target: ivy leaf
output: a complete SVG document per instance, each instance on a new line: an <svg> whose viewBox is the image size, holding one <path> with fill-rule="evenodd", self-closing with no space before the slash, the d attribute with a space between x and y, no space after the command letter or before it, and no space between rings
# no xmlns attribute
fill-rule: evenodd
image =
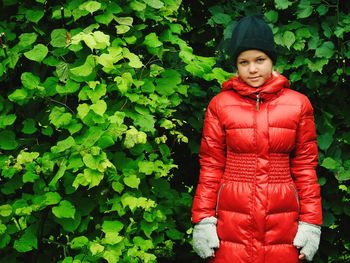
<svg viewBox="0 0 350 263"><path fill-rule="evenodd" d="M2 129L13 124L15 121L17 117L15 114L11 114L7 115L0 115L0 128Z"/></svg>
<svg viewBox="0 0 350 263"><path fill-rule="evenodd" d="M133 22L133 17L116 17L115 19L117 23L120 23L118 24L123 25L132 26Z"/></svg>
<svg viewBox="0 0 350 263"><path fill-rule="evenodd" d="M104 13L100 15L94 16L96 21L97 22L101 24L107 25L111 24L110 23L115 17L111 11L108 10L104 12Z"/></svg>
<svg viewBox="0 0 350 263"><path fill-rule="evenodd" d="M28 94L27 90L23 89L17 89L12 93L11 93L8 97L10 101L16 102L21 105L23 103L27 100Z"/></svg>
<svg viewBox="0 0 350 263"><path fill-rule="evenodd" d="M163 43L159 41L158 36L153 32L149 34L145 37L145 39L143 43L144 44L150 47L155 48L163 45Z"/></svg>
<svg viewBox="0 0 350 263"><path fill-rule="evenodd" d="M153 8L158 9L162 8L164 5L164 3L162 1L158 0L143 0L146 4Z"/></svg>
<svg viewBox="0 0 350 263"><path fill-rule="evenodd" d="M319 148L323 150L327 150L329 148L333 141L333 137L331 133L327 132L326 133L318 135L317 140Z"/></svg>
<svg viewBox="0 0 350 263"><path fill-rule="evenodd" d="M29 59L37 62L41 62L46 56L48 53L48 49L45 45L41 44L36 44L33 49L24 53L25 56Z"/></svg>
<svg viewBox="0 0 350 263"><path fill-rule="evenodd" d="M283 43L289 50L290 48L295 41L296 39L294 33L290 31L285 31L283 34Z"/></svg>
<svg viewBox="0 0 350 263"><path fill-rule="evenodd" d="M52 213L58 218L70 218L74 219L76 209L75 208L72 204L72 203L66 200L62 200L59 204L59 205L52 208Z"/></svg>
<svg viewBox="0 0 350 263"><path fill-rule="evenodd" d="M300 19L309 17L312 13L313 12L313 8L310 4L309 2L302 1L298 6L297 14L297 18Z"/></svg>
<svg viewBox="0 0 350 263"><path fill-rule="evenodd" d="M44 10L32 9L28 9L27 11L26 9L25 15L26 19L32 22L37 23L39 22L44 15Z"/></svg>
<svg viewBox="0 0 350 263"><path fill-rule="evenodd" d="M60 85L57 85L56 87L56 91L60 94L67 95L65 94L70 94L74 93L79 90L80 86L80 84L70 79L68 79L68 80L64 86Z"/></svg>
<svg viewBox="0 0 350 263"><path fill-rule="evenodd" d="M5 130L0 132L0 149L5 150L13 150L17 148L18 144L15 138L15 134L13 131L7 130Z"/></svg>
<svg viewBox="0 0 350 263"><path fill-rule="evenodd" d="M79 6L79 9L88 11L89 12L92 14L97 11L101 8L101 3L100 3L96 1L87 1L85 2Z"/></svg>
<svg viewBox="0 0 350 263"><path fill-rule="evenodd" d="M335 52L334 47L335 49L333 42L329 41L325 41L321 46L317 48L315 54L317 57L321 57L329 59L330 58L334 55Z"/></svg>
<svg viewBox="0 0 350 263"><path fill-rule="evenodd" d="M25 230L23 235L17 240L16 239L13 246L18 252L22 253L30 251L34 249L37 249L37 229L36 225L32 225L25 229Z"/></svg>
<svg viewBox="0 0 350 263"><path fill-rule="evenodd" d="M36 89L39 84L40 84L40 80L39 77L30 72L23 72L21 76L21 81L24 87L30 90Z"/></svg>
<svg viewBox="0 0 350 263"><path fill-rule="evenodd" d="M12 213L12 209L11 205L7 204L5 205L1 205L0 208L0 216L3 217L7 217L11 215Z"/></svg>
<svg viewBox="0 0 350 263"><path fill-rule="evenodd" d="M90 248L89 248L91 253L93 254L91 255L98 255L96 254L100 253L104 251L104 246L101 245L101 244L94 242L90 244Z"/></svg>
<svg viewBox="0 0 350 263"><path fill-rule="evenodd" d="M60 62L56 67L56 71L55 71L60 81L64 82L68 79L69 73L69 64L64 62Z"/></svg>
<svg viewBox="0 0 350 263"><path fill-rule="evenodd" d="M122 238L123 237L119 236L119 233L124 226L125 225L121 222L116 220L114 221L109 221L105 220L102 225L102 230L105 234L105 242L108 244L115 244L119 243L122 239Z"/></svg>
<svg viewBox="0 0 350 263"><path fill-rule="evenodd" d="M131 174L131 175L124 177L123 180L126 185L132 188L133 188L137 189L140 183L140 178L138 178L135 174Z"/></svg>
<svg viewBox="0 0 350 263"><path fill-rule="evenodd" d="M70 113L65 112L65 108L63 107L59 107L55 106L52 110L49 116L49 119L52 124L57 128L59 128L63 127L67 125L71 122L72 118L72 114Z"/></svg>
<svg viewBox="0 0 350 263"><path fill-rule="evenodd" d="M103 116L103 115L105 112L107 108L107 105L105 101L103 100L98 100L96 103L90 106L90 109L96 113L97 114L101 116Z"/></svg>
<svg viewBox="0 0 350 263"><path fill-rule="evenodd" d="M21 131L25 134L32 134L37 131L36 125L36 121L33 119L30 118L26 119L22 122L23 126L22 130Z"/></svg>
<svg viewBox="0 0 350 263"><path fill-rule="evenodd" d="M70 247L73 249L79 249L84 247L88 245L89 243L89 239L85 236L81 236L77 237L73 238L73 239L70 243Z"/></svg>
<svg viewBox="0 0 350 263"><path fill-rule="evenodd" d="M51 147L51 151L54 153L59 153L63 152L68 149L76 145L75 139L71 136L68 136L67 138L58 142L56 146Z"/></svg>
<svg viewBox="0 0 350 263"><path fill-rule="evenodd" d="M86 60L84 64L80 66L76 67L70 69L70 72L75 75L81 77L86 77L90 75L93 71L95 67L95 60L93 56L91 55L89 55Z"/></svg>
<svg viewBox="0 0 350 263"><path fill-rule="evenodd" d="M67 30L62 28L63 29L54 29L51 33L51 39L50 44L54 47L59 47L57 48L64 47L68 44L67 37Z"/></svg>
<svg viewBox="0 0 350 263"><path fill-rule="evenodd" d="M31 45L35 42L37 38L37 34L35 33L23 33L19 36L19 40L20 40L18 44L19 46L26 47Z"/></svg>
<svg viewBox="0 0 350 263"><path fill-rule="evenodd" d="M267 20L271 23L276 23L278 20L278 12L274 11L275 10L271 10L269 11L264 14Z"/></svg>
<svg viewBox="0 0 350 263"><path fill-rule="evenodd" d="M144 65L143 64L140 59L136 54L130 52L128 49L124 48L123 49L123 56L129 60L129 65L134 68L140 68Z"/></svg>
<svg viewBox="0 0 350 263"><path fill-rule="evenodd" d="M231 21L232 20L230 16L226 14L222 13L215 13L212 18L215 23L218 24L224 25L228 25Z"/></svg>
<svg viewBox="0 0 350 263"><path fill-rule="evenodd" d="M116 25L117 34L124 34L130 30L130 26L124 25Z"/></svg>
<svg viewBox="0 0 350 263"><path fill-rule="evenodd" d="M332 170L336 170L340 165L340 163L336 160L330 157L326 157L322 162L321 166L326 168L327 169Z"/></svg>
<svg viewBox="0 0 350 263"><path fill-rule="evenodd" d="M294 4L288 0L276 0L274 1L275 3L276 8L282 10L287 9L290 5Z"/></svg>

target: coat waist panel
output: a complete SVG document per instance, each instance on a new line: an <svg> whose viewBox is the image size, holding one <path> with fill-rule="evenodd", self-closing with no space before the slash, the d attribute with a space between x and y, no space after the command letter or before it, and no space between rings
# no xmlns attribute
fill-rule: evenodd
<svg viewBox="0 0 350 263"><path fill-rule="evenodd" d="M222 178L224 180L234 181L241 182L254 183L256 179L257 173L257 154L251 153L236 153L228 151L227 153L226 160L225 171ZM276 153L272 153L268 155L267 169L267 174L266 174L268 183L287 183L292 181L290 169L290 159L288 154Z"/></svg>

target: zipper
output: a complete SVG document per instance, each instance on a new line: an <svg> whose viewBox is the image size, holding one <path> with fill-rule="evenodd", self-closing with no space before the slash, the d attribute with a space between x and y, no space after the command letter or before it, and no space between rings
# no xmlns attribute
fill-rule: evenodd
<svg viewBox="0 0 350 263"><path fill-rule="evenodd" d="M256 94L256 111L259 111L259 106L261 101L260 98L260 93Z"/></svg>
<svg viewBox="0 0 350 263"><path fill-rule="evenodd" d="M218 214L219 201L221 192L225 184L223 183L220 187L219 191L218 192L216 205L215 212L216 218Z"/></svg>
<svg viewBox="0 0 350 263"><path fill-rule="evenodd" d="M296 189L294 185L292 183L291 186L293 190L297 203L298 207L298 211L300 211L300 206L298 194Z"/></svg>

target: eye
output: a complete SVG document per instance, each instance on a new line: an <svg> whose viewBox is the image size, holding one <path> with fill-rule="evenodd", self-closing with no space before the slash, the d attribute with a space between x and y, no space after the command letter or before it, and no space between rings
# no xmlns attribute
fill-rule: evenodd
<svg viewBox="0 0 350 263"><path fill-rule="evenodd" d="M240 63L239 64L243 66L248 64L248 62L243 60L238 62Z"/></svg>
<svg viewBox="0 0 350 263"><path fill-rule="evenodd" d="M267 59L263 58L258 58L257 61L258 63L262 63Z"/></svg>

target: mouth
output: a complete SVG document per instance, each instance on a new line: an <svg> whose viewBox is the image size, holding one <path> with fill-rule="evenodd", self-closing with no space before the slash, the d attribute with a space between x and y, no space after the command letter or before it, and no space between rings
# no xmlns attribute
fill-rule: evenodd
<svg viewBox="0 0 350 263"><path fill-rule="evenodd" d="M254 77L249 77L249 80L255 82L253 81L257 81L261 78L258 76Z"/></svg>

